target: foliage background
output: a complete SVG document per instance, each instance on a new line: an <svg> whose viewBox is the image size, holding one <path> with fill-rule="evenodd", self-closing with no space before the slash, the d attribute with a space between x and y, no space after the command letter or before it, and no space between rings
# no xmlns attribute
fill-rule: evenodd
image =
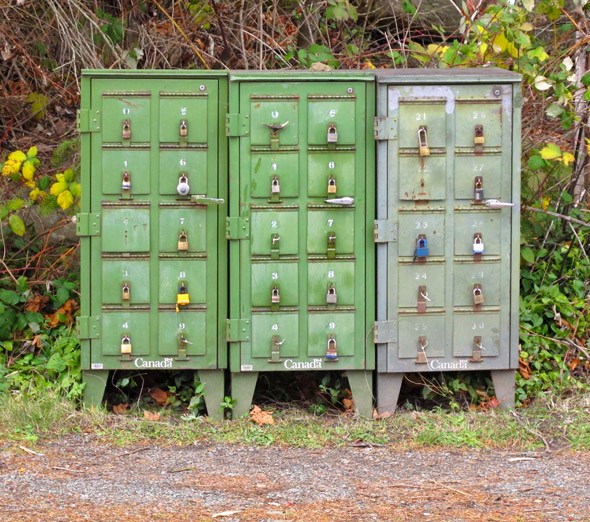
<svg viewBox="0 0 590 522"><path fill-rule="evenodd" d="M79 80L81 68L131 68L260 69L328 67L339 68L469 67L494 65L523 74L522 245L521 351L517 398L521 404L546 391L568 392L587 383L590 372L588 311L590 286L589 239L589 134L590 36L587 0L440 1L316 0L0 0L0 164L2 168L0 214L0 389L31 393L52 387L78 398L81 393L77 345L72 326L77 307L77 247L70 220L80 196L77 181L79 165L75 117L79 102ZM443 396L458 405L490 403L490 381L471 374L428 379L422 393L426 397Z"/></svg>

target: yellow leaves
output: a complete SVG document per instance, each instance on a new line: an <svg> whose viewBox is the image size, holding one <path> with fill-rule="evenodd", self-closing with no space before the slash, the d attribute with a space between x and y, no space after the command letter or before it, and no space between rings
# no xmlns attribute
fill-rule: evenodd
<svg viewBox="0 0 590 522"><path fill-rule="evenodd" d="M14 161L19 163L19 164L24 162L27 158L27 157L24 152L18 150L9 154L8 159L10 161ZM20 169L20 164L19 167Z"/></svg>
<svg viewBox="0 0 590 522"><path fill-rule="evenodd" d="M57 202L60 208L64 210L68 209L69 208L73 205L74 201L74 197L70 191L66 190L62 192L57 196Z"/></svg>
<svg viewBox="0 0 590 522"><path fill-rule="evenodd" d="M72 207L76 199L80 197L80 193L81 191L79 183L73 181L75 174L72 169L68 169L61 173L56 174L57 181L50 187L50 194L57 196L57 203L62 210L66 210L71 207Z"/></svg>
<svg viewBox="0 0 590 522"><path fill-rule="evenodd" d="M552 160L560 162L567 166L571 165L575 160L575 156L571 153L566 151L562 151L559 146L553 143L549 143L541 149L539 153L541 157L545 160L551 161Z"/></svg>
<svg viewBox="0 0 590 522"><path fill-rule="evenodd" d="M65 181L59 181L51 185L50 192L50 194L57 196L63 192L68 189L68 183Z"/></svg>
<svg viewBox="0 0 590 522"><path fill-rule="evenodd" d="M8 176L19 173L21 163L13 159L9 159L3 164L2 169L2 175L4 176Z"/></svg>
<svg viewBox="0 0 590 522"><path fill-rule="evenodd" d="M23 164L22 169L22 174L24 179L28 181L32 181L36 170L34 163L31 161L27 161Z"/></svg>
<svg viewBox="0 0 590 522"><path fill-rule="evenodd" d="M586 145L586 151L589 156L590 154L590 139L586 138L585 137Z"/></svg>
<svg viewBox="0 0 590 522"><path fill-rule="evenodd" d="M519 55L517 47L512 42L508 41L504 33L500 33L493 38L492 46L493 50L497 53L507 52L510 56L517 59Z"/></svg>

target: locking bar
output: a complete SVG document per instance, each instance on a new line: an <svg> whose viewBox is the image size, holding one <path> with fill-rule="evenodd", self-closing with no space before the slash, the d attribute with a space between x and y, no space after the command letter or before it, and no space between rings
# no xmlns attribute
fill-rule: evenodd
<svg viewBox="0 0 590 522"><path fill-rule="evenodd" d="M276 260L280 259L280 235L277 233L273 233L271 236L271 245L270 247L271 259Z"/></svg>
<svg viewBox="0 0 590 522"><path fill-rule="evenodd" d="M416 364L427 364L428 360L427 361L426 349L428 345L427 337L423 336L418 336L418 346L417 357L415 361Z"/></svg>
<svg viewBox="0 0 590 522"><path fill-rule="evenodd" d="M282 344L286 341L283 339L278 335L273 335L271 339L271 356L268 362L271 363L281 363L280 351Z"/></svg>
<svg viewBox="0 0 590 522"><path fill-rule="evenodd" d="M203 194L195 194L190 196L190 202L200 205L219 205L225 203L225 201L223 198L219 198L209 197Z"/></svg>
<svg viewBox="0 0 590 522"><path fill-rule="evenodd" d="M327 250L326 255L328 259L335 259L336 255L336 233L334 232L328 232L327 237Z"/></svg>
<svg viewBox="0 0 590 522"><path fill-rule="evenodd" d="M270 146L271 150L278 150L280 145L279 140L279 135L280 131L284 129L288 125L289 121L284 122L286 123L261 124L270 129Z"/></svg>
<svg viewBox="0 0 590 522"><path fill-rule="evenodd" d="M325 202L331 204L345 206L349 206L354 204L354 198L346 196L345 197L326 199Z"/></svg>
<svg viewBox="0 0 590 522"><path fill-rule="evenodd" d="M482 336L474 336L473 339L472 354L470 360L468 361L476 363L479 362L483 362L482 352L484 349L482 345Z"/></svg>
<svg viewBox="0 0 590 522"><path fill-rule="evenodd" d="M188 345L192 343L188 339L182 330L178 335L178 353L174 360L181 361L185 361L189 360L187 353Z"/></svg>
<svg viewBox="0 0 590 522"><path fill-rule="evenodd" d="M418 290L417 309L418 313L426 313L427 302L432 302L428 295L427 288L426 286L418 286Z"/></svg>
<svg viewBox="0 0 590 522"><path fill-rule="evenodd" d="M489 208L493 209L497 209L507 207L514 207L514 203L508 202L503 202L499 200L495 199L489 199L485 201L485 205Z"/></svg>

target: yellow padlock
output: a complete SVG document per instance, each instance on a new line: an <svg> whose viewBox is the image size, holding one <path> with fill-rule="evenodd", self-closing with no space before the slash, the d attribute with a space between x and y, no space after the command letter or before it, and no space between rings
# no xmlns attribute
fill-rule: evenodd
<svg viewBox="0 0 590 522"><path fill-rule="evenodd" d="M179 312L181 306L186 306L190 304L190 296L188 293L187 288L185 283L180 283L178 291L176 305L176 312Z"/></svg>

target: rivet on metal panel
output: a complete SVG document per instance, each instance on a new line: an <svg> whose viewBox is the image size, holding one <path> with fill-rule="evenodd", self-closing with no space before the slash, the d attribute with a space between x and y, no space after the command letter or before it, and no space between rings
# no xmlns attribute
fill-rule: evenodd
<svg viewBox="0 0 590 522"><path fill-rule="evenodd" d="M430 149L428 145L427 132L427 126L420 126L418 130L418 136L419 154L421 157L430 156Z"/></svg>
<svg viewBox="0 0 590 522"><path fill-rule="evenodd" d="M329 361L334 361L338 360L337 344L334 334L329 334L327 342L327 348L326 352L325 359Z"/></svg>
<svg viewBox="0 0 590 522"><path fill-rule="evenodd" d="M426 349L428 345L427 337L423 336L419 336L418 341L418 346L417 357L415 361L416 364L427 364L428 360L427 361Z"/></svg>
<svg viewBox="0 0 590 522"><path fill-rule="evenodd" d="M474 336L473 339L472 354L469 360L471 362L482 362L483 360L482 355L482 351L486 349L482 345L482 340L481 336Z"/></svg>
<svg viewBox="0 0 590 522"><path fill-rule="evenodd" d="M476 176L474 180L474 198L473 198L475 203L483 203L484 198L483 183L483 177L481 176Z"/></svg>

